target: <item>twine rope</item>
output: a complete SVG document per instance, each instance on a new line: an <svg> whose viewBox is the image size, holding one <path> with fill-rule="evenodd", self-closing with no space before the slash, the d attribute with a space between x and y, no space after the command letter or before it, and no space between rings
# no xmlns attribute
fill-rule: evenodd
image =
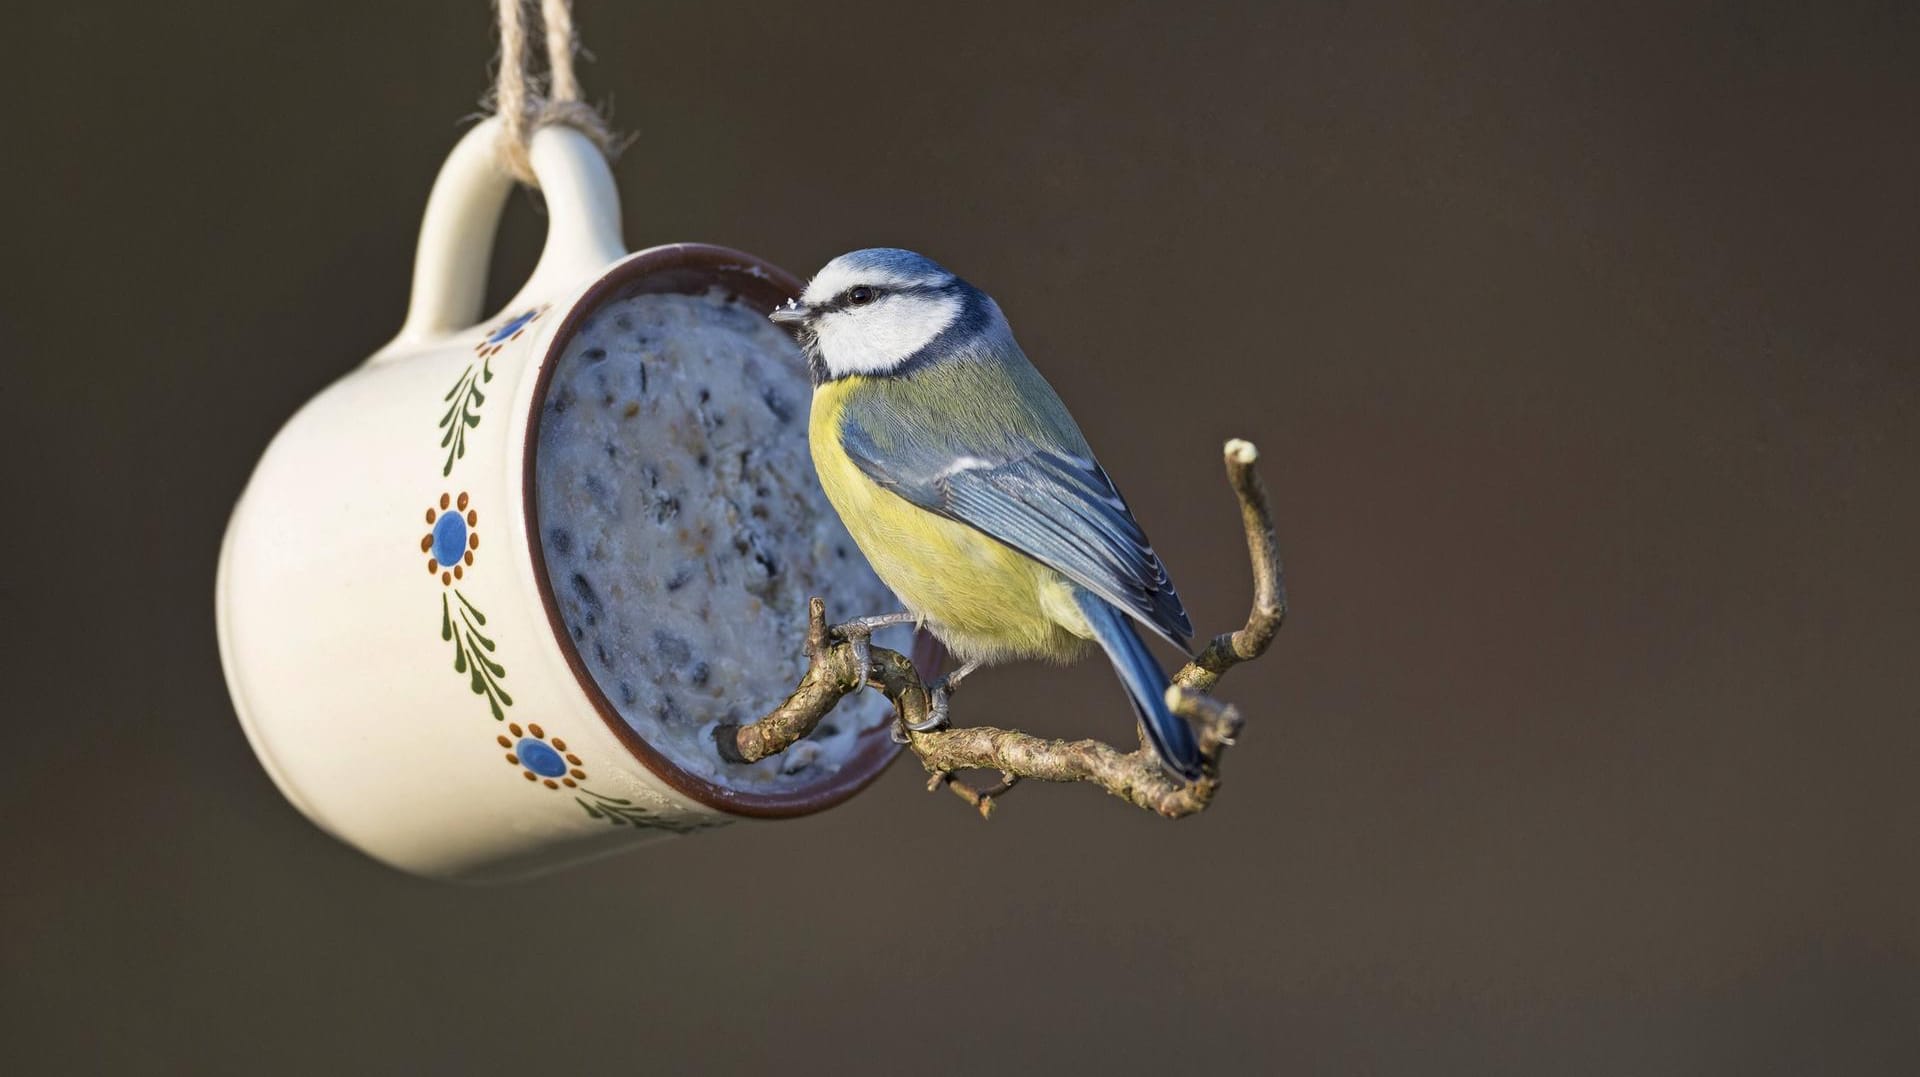
<svg viewBox="0 0 1920 1077"><path fill-rule="evenodd" d="M493 104L502 121L498 150L504 167L520 182L538 188L529 153L531 137L540 127L556 124L572 127L588 136L610 159L618 150L616 139L598 110L581 100L581 88L574 70L574 59L579 49L571 11L571 0L538 0L547 58L546 94L542 94L539 76L528 71L527 13L536 0L496 0L502 49Z"/></svg>

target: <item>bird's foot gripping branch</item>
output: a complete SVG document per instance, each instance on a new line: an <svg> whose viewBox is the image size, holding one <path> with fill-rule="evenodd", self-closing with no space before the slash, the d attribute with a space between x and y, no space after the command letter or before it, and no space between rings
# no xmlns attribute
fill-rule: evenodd
<svg viewBox="0 0 1920 1077"><path fill-rule="evenodd" d="M1093 783L1126 802L1171 818L1204 811L1218 788L1221 756L1239 734L1242 721L1237 709L1210 695L1225 672L1266 652L1281 625L1286 608L1282 571L1266 494L1255 467L1259 453L1251 443L1234 439L1225 446L1226 470L1239 502L1253 571L1254 599L1245 627L1215 637L1173 677L1167 700L1174 713L1193 724L1202 757L1201 777L1187 782L1168 773L1149 743L1127 752L1096 740L1055 741L1008 729L969 727L913 731L912 726L925 723L933 704L928 686L907 656L857 640L836 639L819 598L812 599L805 648L810 664L798 687L784 702L754 723L720 726L715 735L723 757L747 763L781 752L807 735L840 699L866 686L880 691L894 704L905 740L931 776L929 790L945 787L989 817L998 797L1022 780ZM964 770L998 771L1002 779L991 788L975 788L954 776Z"/></svg>

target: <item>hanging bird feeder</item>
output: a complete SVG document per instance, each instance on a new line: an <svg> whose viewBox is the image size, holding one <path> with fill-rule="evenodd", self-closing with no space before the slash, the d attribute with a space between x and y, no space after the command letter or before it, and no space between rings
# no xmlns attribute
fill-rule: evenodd
<svg viewBox="0 0 1920 1077"><path fill-rule="evenodd" d="M889 600L827 505L812 472L804 431L809 390L801 354L765 314L801 288L789 273L743 252L689 242L626 252L618 197L595 125L571 78L570 28L552 34L555 102L532 102L518 69L517 4L505 3L502 115L475 126L453 150L433 187L422 223L409 312L397 338L299 410L266 450L235 510L220 557L217 601L221 653L238 713L259 758L287 797L322 828L387 863L418 874L475 879L515 876L635 844L635 837L822 810L854 794L893 758L887 701L869 693L848 701L797 751L751 763L722 758L713 735L785 696L808 665L795 643L815 593L873 610ZM526 285L496 314L480 316L486 264L516 170L542 191L549 217L546 245Z"/></svg>

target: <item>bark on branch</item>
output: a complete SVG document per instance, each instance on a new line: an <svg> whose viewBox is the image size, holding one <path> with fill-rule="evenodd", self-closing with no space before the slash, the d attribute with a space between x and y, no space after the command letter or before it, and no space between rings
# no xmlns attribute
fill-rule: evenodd
<svg viewBox="0 0 1920 1077"><path fill-rule="evenodd" d="M947 788L988 818L999 797L1021 780L1088 782L1133 805L1172 818L1204 811L1218 789L1221 756L1237 737L1243 722L1238 710L1210 695L1227 670L1265 654L1285 618L1286 604L1283 576L1266 492L1256 469L1258 451L1252 443L1235 439L1226 443L1224 453L1229 482L1238 498L1253 572L1254 597L1245 626L1215 637L1173 677L1167 700L1173 711L1193 724L1202 755L1202 777L1189 783L1169 774L1146 743L1128 753L1097 740L1066 741L1042 738L1012 729L967 726L919 733L896 726L930 775L929 789ZM723 758L750 763L782 751L807 735L840 699L866 685L884 693L907 724L922 721L932 705L928 687L910 660L899 652L834 638L821 598L811 600L805 650L810 664L798 687L783 703L752 724L717 728L715 738ZM988 789L975 788L955 777L956 772L977 769L1001 772L1001 781ZM861 671L858 651L869 650L868 669Z"/></svg>

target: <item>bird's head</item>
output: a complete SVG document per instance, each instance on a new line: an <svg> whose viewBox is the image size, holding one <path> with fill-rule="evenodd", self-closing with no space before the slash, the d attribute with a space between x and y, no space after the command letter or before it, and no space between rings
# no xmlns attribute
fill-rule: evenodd
<svg viewBox="0 0 1920 1077"><path fill-rule="evenodd" d="M976 332L1001 316L991 300L939 264L914 252L893 248L872 248L852 252L833 259L814 276L800 296L775 310L769 317L794 332L806 354L815 384L853 375L884 376L901 372L945 335Z"/></svg>

